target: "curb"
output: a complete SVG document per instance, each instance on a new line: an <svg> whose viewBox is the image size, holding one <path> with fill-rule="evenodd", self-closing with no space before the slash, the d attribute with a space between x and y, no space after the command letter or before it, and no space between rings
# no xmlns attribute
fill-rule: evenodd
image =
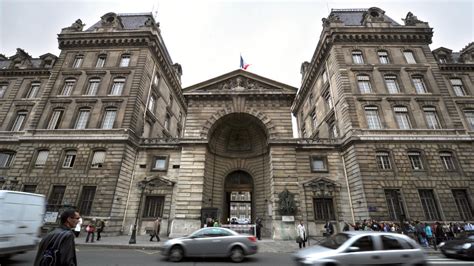
<svg viewBox="0 0 474 266"><path fill-rule="evenodd" d="M124 245L104 244L98 244L80 243L76 243L76 247L99 247L106 248L125 249L132 249L151 250L161 250L161 246L153 246L133 245Z"/></svg>

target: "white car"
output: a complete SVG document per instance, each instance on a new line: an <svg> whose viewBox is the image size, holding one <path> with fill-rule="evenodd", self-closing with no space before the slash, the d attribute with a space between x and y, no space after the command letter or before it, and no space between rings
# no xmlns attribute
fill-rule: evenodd
<svg viewBox="0 0 474 266"><path fill-rule="evenodd" d="M400 265L414 265L419 266L427 264L423 249L412 239L402 234L382 232L362 231L346 231L348 232L339 233L328 238L318 245L313 246L296 252L293 257L297 265L329 266L346 265L391 265L395 264Z"/></svg>

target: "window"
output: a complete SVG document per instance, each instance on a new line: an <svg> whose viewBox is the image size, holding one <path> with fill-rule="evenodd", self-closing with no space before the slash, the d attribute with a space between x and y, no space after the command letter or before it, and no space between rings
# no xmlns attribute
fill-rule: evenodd
<svg viewBox="0 0 474 266"><path fill-rule="evenodd" d="M148 110L152 113L154 113L155 108L156 98L154 95L151 95L150 99L149 97Z"/></svg>
<svg viewBox="0 0 474 266"><path fill-rule="evenodd" d="M171 116L168 114L167 113L165 118L164 125L164 126L167 131L171 130L170 129L170 124Z"/></svg>
<svg viewBox="0 0 474 266"><path fill-rule="evenodd" d="M154 77L153 78L153 85L157 86L159 81L159 77L158 73L155 73Z"/></svg>
<svg viewBox="0 0 474 266"><path fill-rule="evenodd" d="M447 59L446 56L440 56L438 60L439 63L443 64L447 63Z"/></svg>
<svg viewBox="0 0 474 266"><path fill-rule="evenodd" d="M3 98L8 86L8 84L0 84L0 98Z"/></svg>
<svg viewBox="0 0 474 266"><path fill-rule="evenodd" d="M394 111L397 124L399 129L411 129L410 119L409 118L408 111L407 107L398 106L399 107L395 106L397 107L394 107Z"/></svg>
<svg viewBox="0 0 474 266"><path fill-rule="evenodd" d="M32 83L30 88L27 93L26 98L36 98L40 87L40 83L39 82L35 82L33 83Z"/></svg>
<svg viewBox="0 0 474 266"><path fill-rule="evenodd" d="M333 104L331 94L330 95L329 91L325 93L324 96L325 101L327 106L329 110L333 108Z"/></svg>
<svg viewBox="0 0 474 266"><path fill-rule="evenodd" d="M85 129L87 126L88 121L90 114L90 110L88 109L80 109L76 121L74 128L75 129Z"/></svg>
<svg viewBox="0 0 474 266"><path fill-rule="evenodd" d="M23 125L26 119L27 113L26 111L21 111L19 112L18 112L14 122L11 128L11 131L18 131L22 130Z"/></svg>
<svg viewBox="0 0 474 266"><path fill-rule="evenodd" d="M435 198L433 190L429 189L420 189L419 192L421 202L425 217L426 221L427 220L433 221L440 220L440 216L437 204Z"/></svg>
<svg viewBox="0 0 474 266"><path fill-rule="evenodd" d="M162 217L162 213L164 202L164 197L162 196L147 196L145 200L145 204L143 212L143 218L151 218Z"/></svg>
<svg viewBox="0 0 474 266"><path fill-rule="evenodd" d="M113 128L116 116L116 109L106 109L103 120L101 128L104 129L111 129Z"/></svg>
<svg viewBox="0 0 474 266"><path fill-rule="evenodd" d="M96 68L100 68L104 67L106 60L107 56L102 54L103 55L99 55L97 60L96 67Z"/></svg>
<svg viewBox="0 0 474 266"><path fill-rule="evenodd" d="M456 169L453 153L448 151L443 151L445 152L440 152L439 155L445 170L450 171L455 171Z"/></svg>
<svg viewBox="0 0 474 266"><path fill-rule="evenodd" d="M370 80L369 76L365 75L358 75L357 78L358 82L358 86L360 93L371 93L372 91L371 87Z"/></svg>
<svg viewBox="0 0 474 266"><path fill-rule="evenodd" d="M403 218L405 218L405 211L403 203L403 200L399 189L387 189L383 192L385 192L385 198L386 198L389 215L391 220L398 221L399 221Z"/></svg>
<svg viewBox="0 0 474 266"><path fill-rule="evenodd" d="M312 125L314 131L315 130L317 126L317 121L316 110L313 110L311 114L312 121Z"/></svg>
<svg viewBox="0 0 474 266"><path fill-rule="evenodd" d="M35 193L36 191L37 185L24 185L23 188L23 192L31 193Z"/></svg>
<svg viewBox="0 0 474 266"><path fill-rule="evenodd" d="M318 156L310 156L311 168L311 170L312 172L327 171L327 159L326 157Z"/></svg>
<svg viewBox="0 0 474 266"><path fill-rule="evenodd" d="M94 186L84 186L81 194L78 206L78 209L82 216L83 215L90 215L91 213L92 206L96 191L96 187Z"/></svg>
<svg viewBox="0 0 474 266"><path fill-rule="evenodd" d="M65 168L72 168L74 165L76 157L76 151L67 151L65 155L64 160L62 167Z"/></svg>
<svg viewBox="0 0 474 266"><path fill-rule="evenodd" d="M383 248L383 250L399 250L404 249L402 244L398 241L397 237L395 237L391 235L382 235L381 237Z"/></svg>
<svg viewBox="0 0 474 266"><path fill-rule="evenodd" d="M123 89L125 81L125 78L115 78L113 82L112 88L110 92L110 95L119 96L122 94Z"/></svg>
<svg viewBox="0 0 474 266"><path fill-rule="evenodd" d="M410 64L416 64L416 61L414 55L412 51L405 51L403 52L406 62Z"/></svg>
<svg viewBox="0 0 474 266"><path fill-rule="evenodd" d="M54 110L47 127L47 129L55 129L59 128L60 123L62 118L63 112L63 110L59 109L55 109L57 110Z"/></svg>
<svg viewBox="0 0 474 266"><path fill-rule="evenodd" d="M66 187L67 186L53 186L53 188L50 196L48 200L48 204L51 205L61 205L64 195Z"/></svg>
<svg viewBox="0 0 474 266"><path fill-rule="evenodd" d="M427 90L424 82L423 77L419 76L413 76L412 79L413 85L414 83L415 90L417 94L423 94L427 93Z"/></svg>
<svg viewBox="0 0 474 266"><path fill-rule="evenodd" d="M384 170L390 170L391 168L390 160L390 156L388 152L376 152L376 158L377 164L379 169Z"/></svg>
<svg viewBox="0 0 474 266"><path fill-rule="evenodd" d="M352 54L352 59L354 64L364 64L364 61L363 56L361 51L353 51Z"/></svg>
<svg viewBox="0 0 474 266"><path fill-rule="evenodd" d="M473 209L472 209L466 189L454 189L452 191L460 216L462 220L472 220L473 216Z"/></svg>
<svg viewBox="0 0 474 266"><path fill-rule="evenodd" d="M441 128L438 116L436 110L436 108L432 107L424 107L423 110L424 110L425 118L427 123L427 127L430 129L439 129Z"/></svg>
<svg viewBox="0 0 474 266"><path fill-rule="evenodd" d="M421 153L417 151L409 151L408 153L408 157L410 162L411 168L414 170L424 170L421 156Z"/></svg>
<svg viewBox="0 0 474 266"><path fill-rule="evenodd" d="M471 130L474 130L474 109L469 109L464 111L467 123Z"/></svg>
<svg viewBox="0 0 474 266"><path fill-rule="evenodd" d="M387 91L391 94L395 94L400 93L400 90L398 85L397 78L395 75L385 75L384 78L387 89Z"/></svg>
<svg viewBox="0 0 474 266"><path fill-rule="evenodd" d="M167 170L167 166L168 158L167 156L155 156L154 159L153 166L152 170Z"/></svg>
<svg viewBox="0 0 474 266"><path fill-rule="evenodd" d="M364 236L355 241L352 245L352 247L358 247L360 252L368 251L372 251L374 250L373 241L371 236Z"/></svg>
<svg viewBox="0 0 474 266"><path fill-rule="evenodd" d="M75 85L76 80L74 79L66 79L65 82L64 86L60 94L60 95L65 96L69 96L71 93Z"/></svg>
<svg viewBox="0 0 474 266"><path fill-rule="evenodd" d="M331 122L329 128L330 128L329 131L329 135L331 139L338 138L339 136L339 135L336 123L335 122Z"/></svg>
<svg viewBox="0 0 474 266"><path fill-rule="evenodd" d="M335 220L335 214L334 210L333 199L331 198L314 198L313 200L314 212L315 220L322 220L326 221L331 220Z"/></svg>
<svg viewBox="0 0 474 266"><path fill-rule="evenodd" d="M325 70L323 70L322 75L321 73L323 84L325 84L327 82L328 78L327 79L327 74Z"/></svg>
<svg viewBox="0 0 474 266"><path fill-rule="evenodd" d="M4 151L0 152L0 168L9 168L11 165L14 159L15 155L15 153L11 152L7 152Z"/></svg>
<svg viewBox="0 0 474 266"><path fill-rule="evenodd" d="M388 64L390 63L388 53L387 51L378 51L377 54L378 52L379 62L382 64Z"/></svg>
<svg viewBox="0 0 474 266"><path fill-rule="evenodd" d="M103 167L103 165L105 161L105 156L106 152L104 151L94 151L91 164L91 168L99 168Z"/></svg>
<svg viewBox="0 0 474 266"><path fill-rule="evenodd" d="M35 167L41 168L39 167L44 167L46 163L49 153L49 151L47 150L39 150L36 158Z"/></svg>
<svg viewBox="0 0 474 266"><path fill-rule="evenodd" d="M73 68L77 68L81 67L83 60L84 56L82 55L77 55L74 60L73 64Z"/></svg>
<svg viewBox="0 0 474 266"><path fill-rule="evenodd" d="M369 129L382 129L382 126L378 112L378 108L375 106L367 106L366 108L365 106L365 111L366 115L367 123Z"/></svg>
<svg viewBox="0 0 474 266"><path fill-rule="evenodd" d="M465 96L466 94L461 79L457 78L452 78L454 79L450 79L450 82L454 92L456 96Z"/></svg>
<svg viewBox="0 0 474 266"><path fill-rule="evenodd" d="M120 67L128 67L130 62L130 56L129 54L125 54L121 56L120 65Z"/></svg>
<svg viewBox="0 0 474 266"><path fill-rule="evenodd" d="M97 93L100 83L100 79L96 78L93 78L89 80L89 83L86 91L86 95L91 96L95 96Z"/></svg>

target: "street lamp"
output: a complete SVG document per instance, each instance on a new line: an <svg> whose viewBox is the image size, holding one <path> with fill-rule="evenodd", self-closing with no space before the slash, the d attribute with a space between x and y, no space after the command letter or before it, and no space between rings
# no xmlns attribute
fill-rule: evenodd
<svg viewBox="0 0 474 266"><path fill-rule="evenodd" d="M140 196L139 203L136 216L135 221L133 228L131 237L129 241L129 244L136 244L136 233L138 221L138 218L140 213L142 200L143 198L143 194L148 184L154 180L155 179L150 180L146 180L146 178L143 180L138 182L138 187L141 191Z"/></svg>

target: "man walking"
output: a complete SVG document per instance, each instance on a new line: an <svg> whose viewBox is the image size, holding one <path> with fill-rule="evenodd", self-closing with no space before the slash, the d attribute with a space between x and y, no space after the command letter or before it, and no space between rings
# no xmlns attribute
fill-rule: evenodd
<svg viewBox="0 0 474 266"><path fill-rule="evenodd" d="M307 240L307 234L306 229L302 220L301 220L299 225L297 227L297 231L298 237L297 241L300 249L305 247L305 243Z"/></svg>
<svg viewBox="0 0 474 266"><path fill-rule="evenodd" d="M101 233L103 232L105 227L105 223L104 220L100 219L98 222L97 227L97 241L100 241L101 237Z"/></svg>
<svg viewBox="0 0 474 266"><path fill-rule="evenodd" d="M263 226L262 220L261 218L257 218L256 221L256 236L258 240L261 240L261 230Z"/></svg>
<svg viewBox="0 0 474 266"><path fill-rule="evenodd" d="M153 238L156 237L158 242L160 241L159 235L161 224L161 218L158 217L155 221L154 224L153 230L151 236L150 241L153 241Z"/></svg>
<svg viewBox="0 0 474 266"><path fill-rule="evenodd" d="M56 258L55 265L64 265L73 266L77 265L75 245L74 239L75 237L71 229L75 228L80 218L81 218L78 212L73 209L67 209L60 215L61 226L48 234L40 242L33 266L40 266L50 252L55 253L60 255ZM58 252L54 252L54 249L56 248Z"/></svg>

